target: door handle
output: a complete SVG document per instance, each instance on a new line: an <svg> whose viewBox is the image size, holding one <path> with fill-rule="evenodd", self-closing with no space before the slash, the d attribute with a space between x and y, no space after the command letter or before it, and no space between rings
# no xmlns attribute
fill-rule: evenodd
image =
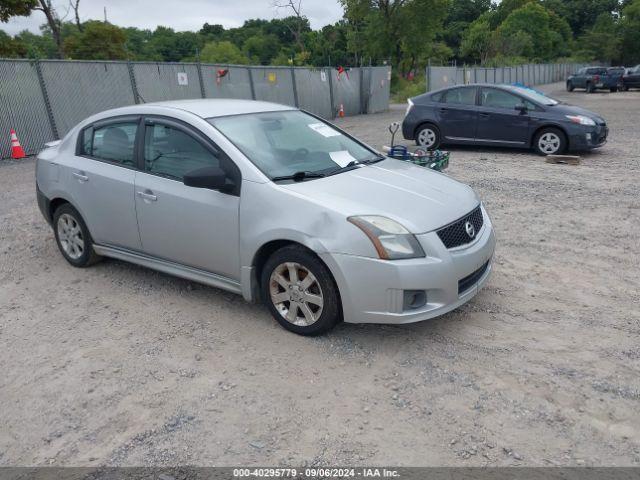
<svg viewBox="0 0 640 480"><path fill-rule="evenodd" d="M73 176L77 178L79 181L83 182L87 182L89 179L89 177L83 173L81 172L73 172Z"/></svg>
<svg viewBox="0 0 640 480"><path fill-rule="evenodd" d="M448 109L443 107L442 106L439 110L440 112L444 112L448 111Z"/></svg>
<svg viewBox="0 0 640 480"><path fill-rule="evenodd" d="M490 114L485 112L481 112L478 114L482 117L489 117L490 115Z"/></svg>
<svg viewBox="0 0 640 480"><path fill-rule="evenodd" d="M157 201L157 196L151 193L144 192L142 191L138 191L137 193L139 197L140 197L144 200L151 201Z"/></svg>

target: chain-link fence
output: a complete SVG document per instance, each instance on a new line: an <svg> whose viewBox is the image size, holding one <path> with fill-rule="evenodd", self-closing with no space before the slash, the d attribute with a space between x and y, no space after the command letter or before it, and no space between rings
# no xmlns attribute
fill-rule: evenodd
<svg viewBox="0 0 640 480"><path fill-rule="evenodd" d="M427 91L433 91L452 86L473 83L506 84L522 84L530 86L563 81L572 73L587 65L573 63L571 64L528 64L510 67L496 67L492 68L459 66L427 66L426 70L427 84Z"/></svg>
<svg viewBox="0 0 640 480"><path fill-rule="evenodd" d="M0 158L8 158L11 154L9 130L14 128L27 154L33 154L40 150L46 142L61 138L79 121L97 112L126 105L166 100L194 98L230 98L263 100L299 107L328 119L336 117L342 107L345 115L379 112L388 109L389 99L390 67L366 67L343 70L329 67L319 68L225 65L193 63L165 63L112 61L8 60L0 59L0 139Z"/></svg>

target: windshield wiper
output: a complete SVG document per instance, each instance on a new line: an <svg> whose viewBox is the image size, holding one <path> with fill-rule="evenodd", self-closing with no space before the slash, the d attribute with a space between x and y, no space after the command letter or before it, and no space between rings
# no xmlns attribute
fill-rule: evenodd
<svg viewBox="0 0 640 480"><path fill-rule="evenodd" d="M359 163L363 164L370 164L379 162L385 160L387 157L381 154L377 154L376 156L370 159L364 160Z"/></svg>
<svg viewBox="0 0 640 480"><path fill-rule="evenodd" d="M302 181L306 179L315 178L320 178L326 175L321 173L316 172L304 171L298 171L291 175L280 176L272 177L272 181L292 180L296 182Z"/></svg>

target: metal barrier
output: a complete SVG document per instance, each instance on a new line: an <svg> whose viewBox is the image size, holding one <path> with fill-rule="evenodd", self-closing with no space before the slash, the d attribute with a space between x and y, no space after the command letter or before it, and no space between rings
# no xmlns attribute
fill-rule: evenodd
<svg viewBox="0 0 640 480"><path fill-rule="evenodd" d="M432 91L452 86L473 83L506 84L519 83L530 86L564 81L568 75L587 65L588 64L526 64L512 67L497 67L491 68L483 67L433 66L429 65L426 69L427 83L427 91Z"/></svg>
<svg viewBox="0 0 640 480"><path fill-rule="evenodd" d="M18 132L19 138L24 149L29 154L38 151L44 143L55 138L48 112L47 102L40 82L36 63L24 61L0 62L0 130L6 141L0 142L0 154L3 159L11 156L11 148L9 138L9 132L12 127Z"/></svg>
<svg viewBox="0 0 640 480"><path fill-rule="evenodd" d="M388 110L389 101L390 67L372 67L352 68L340 73L337 69L329 67L318 68L226 65L191 63L170 63L103 61L28 60L0 59L0 139L0 158L10 158L9 130L14 127L27 154L37 153L45 142L61 138L79 121L97 112L126 105L166 100L196 98L226 98L263 100L299 107L328 119L335 118L342 104L346 116Z"/></svg>

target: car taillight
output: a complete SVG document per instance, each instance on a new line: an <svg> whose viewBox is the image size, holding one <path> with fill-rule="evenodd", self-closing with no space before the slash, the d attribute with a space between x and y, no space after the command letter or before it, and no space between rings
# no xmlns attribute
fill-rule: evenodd
<svg viewBox="0 0 640 480"><path fill-rule="evenodd" d="M414 104L411 99L407 99L407 104L408 104L406 109L405 116L407 116L412 108L413 108Z"/></svg>

